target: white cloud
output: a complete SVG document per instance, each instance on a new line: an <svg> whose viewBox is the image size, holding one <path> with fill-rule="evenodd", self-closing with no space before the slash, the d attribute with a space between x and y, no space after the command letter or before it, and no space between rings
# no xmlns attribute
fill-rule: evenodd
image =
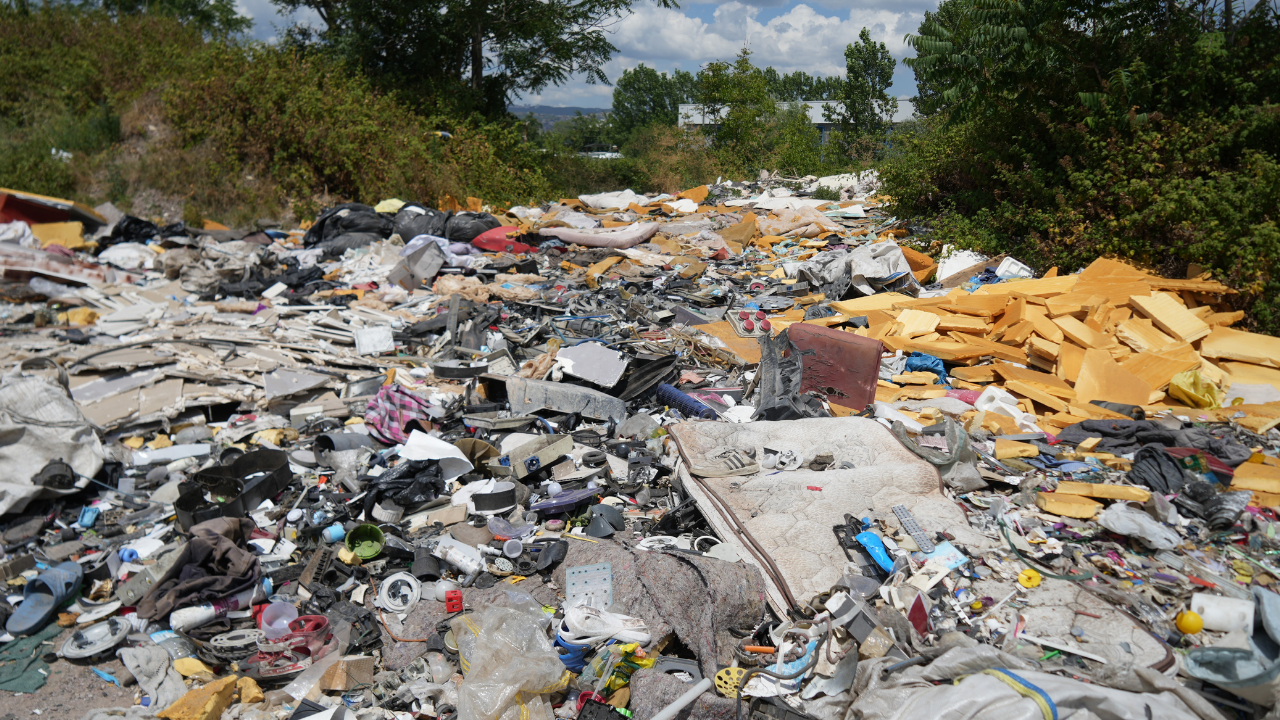
<svg viewBox="0 0 1280 720"><path fill-rule="evenodd" d="M772 66L782 72L801 71L821 75L844 74L844 48L857 40L861 28L866 27L874 41L883 42L898 62L893 93L908 96L914 92L913 74L900 61L913 55L903 36L916 31L926 9L936 8L936 0L916 0L890 5L888 0L820 0L841 7L843 13L827 15L807 4L796 4L765 21L760 21L760 4L769 4L773 0L729 0L718 5L710 22L677 10L642 4L616 26L610 39L619 51L604 70L611 81L642 62L663 72L678 68L694 72L707 61L732 60L743 46L751 49L756 66ZM608 107L611 101L611 88L576 81L526 99L530 103Z"/></svg>
<svg viewBox="0 0 1280 720"><path fill-rule="evenodd" d="M269 0L236 0L237 11L241 15L252 19L255 23L249 33L255 40L274 41L281 32L295 22L317 28L323 28L324 24L317 12L307 7L291 14L281 12L279 8Z"/></svg>

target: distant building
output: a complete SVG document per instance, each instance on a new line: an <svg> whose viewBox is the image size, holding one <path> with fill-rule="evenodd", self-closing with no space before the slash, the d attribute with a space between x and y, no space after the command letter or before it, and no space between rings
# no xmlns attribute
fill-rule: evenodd
<svg viewBox="0 0 1280 720"><path fill-rule="evenodd" d="M823 144L828 141L833 124L827 121L824 114L824 107L838 105L838 101L804 101L802 102L782 102L778 103L779 108L789 109L794 106L805 106L810 122L819 130ZM720 119L705 115L701 112L699 104L680 104L678 107L679 119L678 123L680 127L693 127L697 128L717 125Z"/></svg>
<svg viewBox="0 0 1280 720"><path fill-rule="evenodd" d="M799 105L804 105L810 121L820 132L822 142L826 144L834 125L826 120L824 111L825 107L839 105L838 101L805 101L801 102L778 102L780 108L789 108ZM679 118L678 123L680 127L695 127L714 126L718 124L718 119L702 114L698 104L687 103L679 105ZM894 124L910 120L914 113L914 106L910 99L904 96L898 99L898 110L892 118L885 118Z"/></svg>

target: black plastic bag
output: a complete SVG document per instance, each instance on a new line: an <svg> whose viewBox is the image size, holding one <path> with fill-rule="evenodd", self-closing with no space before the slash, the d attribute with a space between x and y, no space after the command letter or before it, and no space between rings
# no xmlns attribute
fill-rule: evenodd
<svg viewBox="0 0 1280 720"><path fill-rule="evenodd" d="M394 231L391 219L377 212L370 206L358 203L347 203L333 207L321 214L312 227L308 230L303 239L304 246L311 248L346 234L369 234L380 239L388 237ZM342 254L340 249L336 254Z"/></svg>

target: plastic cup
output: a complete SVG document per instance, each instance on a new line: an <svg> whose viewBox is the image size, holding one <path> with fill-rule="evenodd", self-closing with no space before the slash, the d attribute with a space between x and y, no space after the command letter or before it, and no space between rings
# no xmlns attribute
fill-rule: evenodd
<svg viewBox="0 0 1280 720"><path fill-rule="evenodd" d="M268 640L275 640L289 633L289 624L298 618L297 608L292 604L285 602L272 602L263 612L261 618L261 629Z"/></svg>

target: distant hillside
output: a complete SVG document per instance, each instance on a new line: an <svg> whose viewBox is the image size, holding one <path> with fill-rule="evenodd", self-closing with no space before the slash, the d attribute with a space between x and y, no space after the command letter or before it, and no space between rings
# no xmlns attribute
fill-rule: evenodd
<svg viewBox="0 0 1280 720"><path fill-rule="evenodd" d="M557 107L541 105L512 105L508 109L518 117L523 117L531 113L540 121L544 129L549 129L556 122L573 118L578 113L585 115L602 115L611 111L607 108L565 107Z"/></svg>

